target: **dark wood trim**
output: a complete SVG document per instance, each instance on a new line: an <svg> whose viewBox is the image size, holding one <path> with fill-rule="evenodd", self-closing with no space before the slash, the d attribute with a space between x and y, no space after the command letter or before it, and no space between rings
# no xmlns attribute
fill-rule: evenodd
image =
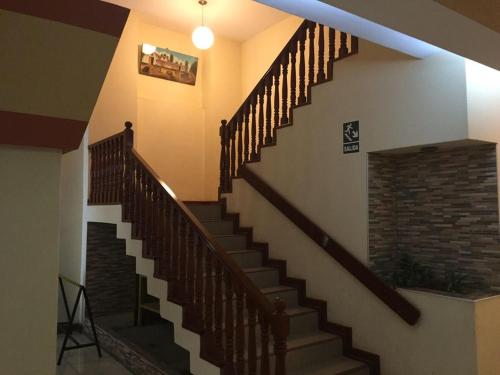
<svg viewBox="0 0 500 375"><path fill-rule="evenodd" d="M217 201L184 201L182 202L186 205L211 205L216 204L219 202Z"/></svg>
<svg viewBox="0 0 500 375"><path fill-rule="evenodd" d="M65 152L78 149L84 134L87 126L87 122L83 121L29 114L6 111L0 111L0 144L23 146L52 148L59 149Z"/></svg>
<svg viewBox="0 0 500 375"><path fill-rule="evenodd" d="M6 10L29 15L63 23L110 35L116 37L120 37L128 17L129 13L129 9L102 1L95 0L3 0L0 3L0 9Z"/></svg>
<svg viewBox="0 0 500 375"><path fill-rule="evenodd" d="M244 165L240 169L240 176L254 188L302 231L322 248L331 256L353 276L406 322L410 325L416 324L420 317L420 311L394 289L378 278L372 271L332 238L311 220L303 214L262 179Z"/></svg>

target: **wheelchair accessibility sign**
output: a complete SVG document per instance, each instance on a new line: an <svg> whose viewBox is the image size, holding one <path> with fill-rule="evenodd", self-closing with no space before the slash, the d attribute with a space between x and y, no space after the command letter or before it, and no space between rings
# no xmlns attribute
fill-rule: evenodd
<svg viewBox="0 0 500 375"><path fill-rule="evenodd" d="M359 121L348 122L343 124L343 154L355 153L359 152Z"/></svg>

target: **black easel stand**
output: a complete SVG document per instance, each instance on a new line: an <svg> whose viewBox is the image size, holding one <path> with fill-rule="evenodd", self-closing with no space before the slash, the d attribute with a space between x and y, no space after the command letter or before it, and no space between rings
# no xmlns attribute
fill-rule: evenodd
<svg viewBox="0 0 500 375"><path fill-rule="evenodd" d="M69 279L62 276L58 277L65 308L69 321L68 326L58 360L57 365L60 365L65 351L73 350L88 347L96 346L99 357L102 357L100 346L98 340L96 331L90 306L85 287ZM74 321L80 300L82 295L84 300L85 306L91 326L94 338L93 342L86 344L80 344L76 339L72 337L72 333ZM64 287L63 280L79 288L75 303L71 315ZM70 340L76 345L67 347L68 340Z"/></svg>

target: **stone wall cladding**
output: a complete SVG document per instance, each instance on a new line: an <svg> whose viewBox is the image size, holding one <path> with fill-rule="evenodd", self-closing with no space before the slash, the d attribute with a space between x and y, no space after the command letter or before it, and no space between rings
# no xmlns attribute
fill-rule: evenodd
<svg viewBox="0 0 500 375"><path fill-rule="evenodd" d="M382 154L370 154L369 159L370 177L369 188L370 258L373 270L382 276L390 274L396 250L408 253L421 263L431 268L438 278L442 278L447 270L454 270L468 275L467 280L471 287L500 287L500 255L496 152L496 145L488 144L443 150L394 155Z"/></svg>
<svg viewBox="0 0 500 375"><path fill-rule="evenodd" d="M135 258L126 255L125 240L116 239L116 224L88 223L87 248L86 286L93 313L96 317L134 310L135 306L136 283Z"/></svg>

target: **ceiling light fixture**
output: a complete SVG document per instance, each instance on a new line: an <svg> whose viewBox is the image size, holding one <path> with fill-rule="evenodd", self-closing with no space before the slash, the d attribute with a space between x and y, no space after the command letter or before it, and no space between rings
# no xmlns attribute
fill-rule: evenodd
<svg viewBox="0 0 500 375"><path fill-rule="evenodd" d="M199 0L198 4L199 3L202 7L202 20L201 25L195 28L192 34L192 40L195 46L200 49L203 50L210 48L214 42L214 35L211 29L204 24L205 19L204 18L204 8L207 4L207 0Z"/></svg>

